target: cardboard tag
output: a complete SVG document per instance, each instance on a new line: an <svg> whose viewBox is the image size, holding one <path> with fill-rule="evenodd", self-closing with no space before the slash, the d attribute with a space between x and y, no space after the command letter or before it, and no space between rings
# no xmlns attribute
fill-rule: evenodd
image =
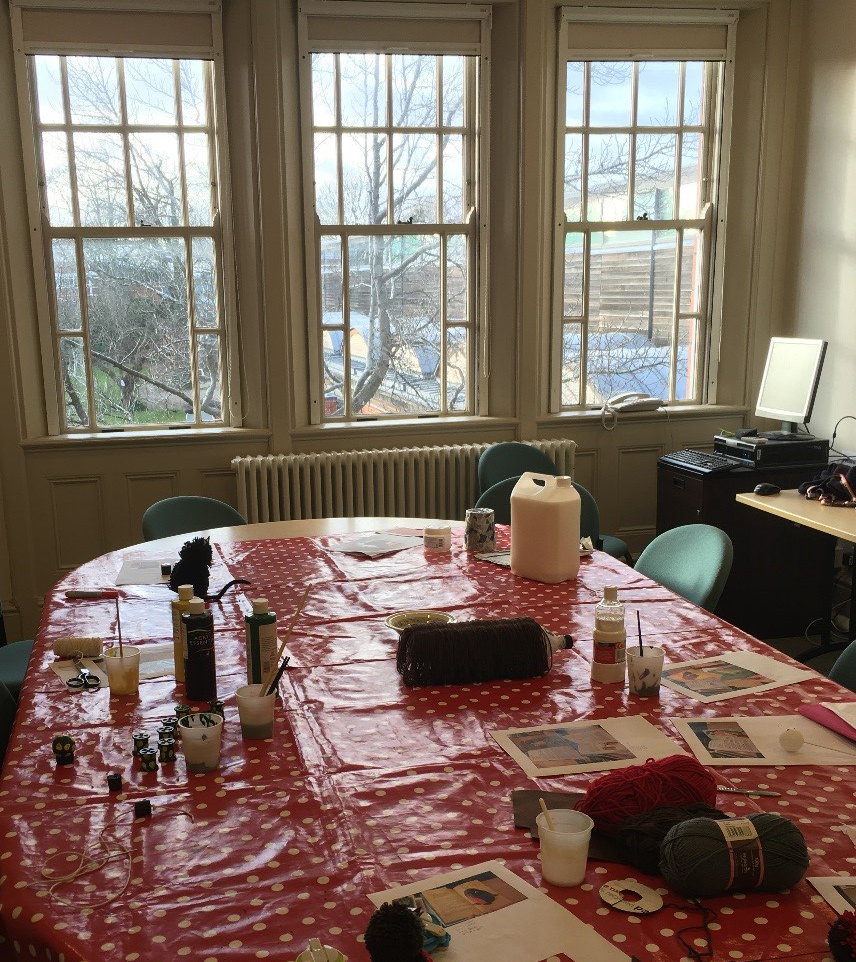
<svg viewBox="0 0 856 962"><path fill-rule="evenodd" d="M740 890L757 888L763 880L764 876L763 854L759 837L753 823L747 818L737 818L719 821L715 823L724 836L729 851L730 863L730 876L727 888L731 890Z"/></svg>

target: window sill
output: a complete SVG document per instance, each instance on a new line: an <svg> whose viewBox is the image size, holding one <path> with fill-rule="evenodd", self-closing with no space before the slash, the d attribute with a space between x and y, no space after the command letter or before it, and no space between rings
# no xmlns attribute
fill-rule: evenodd
<svg viewBox="0 0 856 962"><path fill-rule="evenodd" d="M747 414L748 410L745 406L717 404L710 405L696 404L694 405L678 405L659 410L640 412L624 412L617 415L621 424L640 422L686 420L701 420L728 416L732 417L736 416L741 417ZM538 428L555 427L570 424L599 424L601 419L601 409L590 410L570 411L541 417L537 421Z"/></svg>
<svg viewBox="0 0 856 962"><path fill-rule="evenodd" d="M265 441L271 437L272 432L268 429L223 427L218 428L146 431L109 432L70 434L24 440L20 445L27 451L52 451L84 447L101 449L110 448L126 448L133 445L151 445L198 444L206 443L211 444L244 441Z"/></svg>
<svg viewBox="0 0 856 962"><path fill-rule="evenodd" d="M448 436L459 435L472 435L480 431L515 430L519 422L514 418L468 416L464 417L434 417L405 419L392 421L366 420L328 423L297 428L290 431L293 441L311 441L326 438L345 438L350 439L391 437L406 434L412 436L441 433Z"/></svg>

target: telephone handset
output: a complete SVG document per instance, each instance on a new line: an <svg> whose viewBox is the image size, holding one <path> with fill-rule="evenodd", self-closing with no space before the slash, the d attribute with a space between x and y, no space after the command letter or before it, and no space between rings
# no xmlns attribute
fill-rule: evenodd
<svg viewBox="0 0 856 962"><path fill-rule="evenodd" d="M605 405L607 409L618 412L642 411L655 410L664 406L665 402L660 398L656 398L641 392L626 392L614 396L608 399Z"/></svg>

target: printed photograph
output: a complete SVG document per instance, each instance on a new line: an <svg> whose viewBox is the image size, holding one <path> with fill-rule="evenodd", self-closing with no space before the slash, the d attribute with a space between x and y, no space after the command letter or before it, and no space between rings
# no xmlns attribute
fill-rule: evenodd
<svg viewBox="0 0 856 962"><path fill-rule="evenodd" d="M535 767L547 769L562 765L582 765L635 759L636 755L600 725L594 724L587 726L538 730L508 734L508 738L518 750L525 754Z"/></svg>
<svg viewBox="0 0 856 962"><path fill-rule="evenodd" d="M856 885L851 884L849 885L835 885L834 890L844 899L848 902L852 909L856 909Z"/></svg>
<svg viewBox="0 0 856 962"><path fill-rule="evenodd" d="M763 758L764 756L741 725L735 721L708 721L702 720L689 722L689 727L702 745L713 758Z"/></svg>
<svg viewBox="0 0 856 962"><path fill-rule="evenodd" d="M668 679L675 686L700 695L709 696L720 695L740 691L746 691L773 683L773 680L750 669L741 667L724 660L717 660L704 665L696 665L690 668L673 667L664 669L663 677Z"/></svg>
<svg viewBox="0 0 856 962"><path fill-rule="evenodd" d="M505 881L499 878L492 872L486 872L440 887L428 889L418 894L438 917L443 925L447 927L495 912L525 900L526 896Z"/></svg>

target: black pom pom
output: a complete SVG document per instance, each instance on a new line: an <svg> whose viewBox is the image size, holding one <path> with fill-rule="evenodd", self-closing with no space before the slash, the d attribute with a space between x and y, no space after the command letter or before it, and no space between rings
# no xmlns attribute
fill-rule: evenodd
<svg viewBox="0 0 856 962"><path fill-rule="evenodd" d="M424 926L415 913L403 905L394 903L385 903L372 915L365 933L365 945L373 962L424 962L424 956L422 951Z"/></svg>
<svg viewBox="0 0 856 962"><path fill-rule="evenodd" d="M169 585L173 591L177 591L179 584L191 584L197 597L204 598L207 594L210 581L210 574L209 570L213 562L213 553L208 537L197 537L185 543L179 552L180 560L173 566L170 578Z"/></svg>
<svg viewBox="0 0 856 962"><path fill-rule="evenodd" d="M828 937L828 942L834 959L838 962L856 962L856 912L847 912L839 917L831 926Z"/></svg>

